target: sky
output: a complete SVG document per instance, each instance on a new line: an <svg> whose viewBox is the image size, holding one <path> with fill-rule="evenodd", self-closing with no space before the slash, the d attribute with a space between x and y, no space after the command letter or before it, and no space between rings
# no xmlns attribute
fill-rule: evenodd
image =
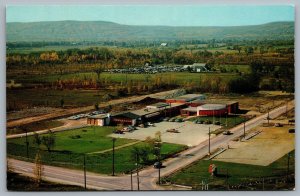
<svg viewBox="0 0 300 196"><path fill-rule="evenodd" d="M53 6L32 6L7 6L6 13L6 22L25 22L48 21L76 20L81 21L107 21L130 25L156 25L179 26L237 26L263 24L276 21L294 21L294 7L285 5L279 6L206 6L194 5L188 6L180 5L168 6L164 5L158 6L138 6L134 5L122 6L96 6L84 5L76 6L67 5Z"/></svg>

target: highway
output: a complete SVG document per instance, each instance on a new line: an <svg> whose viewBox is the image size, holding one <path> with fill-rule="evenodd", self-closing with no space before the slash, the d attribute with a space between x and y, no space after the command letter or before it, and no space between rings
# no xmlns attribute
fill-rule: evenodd
<svg viewBox="0 0 300 196"><path fill-rule="evenodd" d="M167 167L161 169L161 176L165 176L173 173L208 155L208 139L198 145L182 152L176 157L170 158L162 164ZM131 179L130 175L116 176L106 176L93 173L87 172L87 188L99 190L131 190ZM69 169L44 165L43 170L43 177L45 180L76 185L84 186L84 178L83 171ZM158 170L150 166L139 172L139 190L165 190L165 188L155 184L158 179ZM244 124L241 124L229 130L234 134L226 135L221 134L211 139L211 153L221 147L225 147L227 143L243 135L244 133ZM8 159L9 166L15 171L32 177L34 164L32 163L12 159ZM245 122L245 130L247 131L265 122L268 114L264 114ZM284 106L279 107L269 112L269 117L272 119L284 114L287 110L294 108L294 101L288 102L288 107ZM133 174L132 183L133 181L133 190L138 190L137 182L137 178L136 174Z"/></svg>

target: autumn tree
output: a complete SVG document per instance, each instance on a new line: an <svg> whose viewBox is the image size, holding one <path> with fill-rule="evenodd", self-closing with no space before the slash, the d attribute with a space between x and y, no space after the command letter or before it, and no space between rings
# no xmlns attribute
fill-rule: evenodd
<svg viewBox="0 0 300 196"><path fill-rule="evenodd" d="M40 150L38 150L35 158L35 164L33 170L34 168L34 173L35 181L37 186L40 186L40 184L42 180L42 173L43 169L41 155Z"/></svg>

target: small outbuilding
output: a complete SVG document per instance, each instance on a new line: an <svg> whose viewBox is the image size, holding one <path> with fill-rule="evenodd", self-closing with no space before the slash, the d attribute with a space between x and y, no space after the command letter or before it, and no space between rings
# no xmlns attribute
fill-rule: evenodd
<svg viewBox="0 0 300 196"><path fill-rule="evenodd" d="M104 126L109 125L110 123L110 114L98 114L100 115L91 116L87 118L87 124L89 125Z"/></svg>

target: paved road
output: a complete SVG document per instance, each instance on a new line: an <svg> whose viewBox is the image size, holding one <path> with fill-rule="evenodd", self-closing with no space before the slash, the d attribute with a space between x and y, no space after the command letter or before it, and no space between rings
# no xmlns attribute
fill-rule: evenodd
<svg viewBox="0 0 300 196"><path fill-rule="evenodd" d="M179 154L177 157L168 159L164 162L165 168L161 169L161 176L168 175L206 156L208 152L208 141L204 141L198 145ZM93 173L87 173L87 187L99 190L131 190L131 179L130 175L111 177L113 176L104 176ZM49 166L44 166L44 175L46 180L83 186L84 184L83 172L81 171ZM156 185L156 183L158 176L158 170L153 168L154 167L150 166L139 172L140 180L139 186L140 190L164 190L164 188ZM219 135L211 140L211 151L214 151L236 138L242 136L244 131L244 125L242 124L231 129L232 135ZM11 159L9 159L9 165L16 171L28 175L32 175L32 169L34 164L22 161ZM261 124L266 121L267 115L266 113L245 123L245 131L249 130ZM275 118L285 113L286 111L286 106L281 106L269 112L270 118ZM133 176L133 190L137 190L137 182L136 173ZM294 108L294 101L290 101L288 107L289 110Z"/></svg>

